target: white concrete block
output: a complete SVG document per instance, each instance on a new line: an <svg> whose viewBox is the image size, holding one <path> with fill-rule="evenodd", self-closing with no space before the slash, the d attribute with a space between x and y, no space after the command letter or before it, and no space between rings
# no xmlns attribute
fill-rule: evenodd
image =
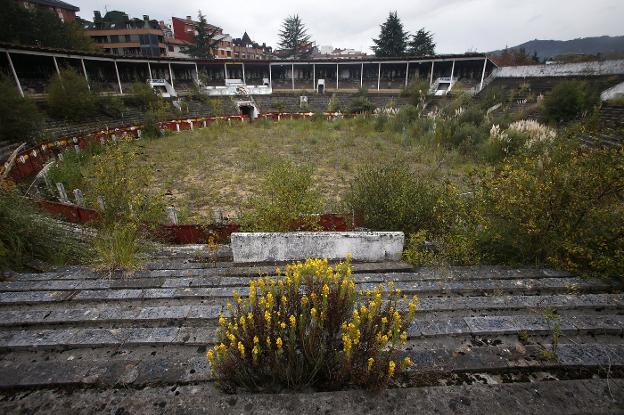
<svg viewBox="0 0 624 415"><path fill-rule="evenodd" d="M300 260L311 258L344 259L349 253L355 261L371 261L400 260L405 238L403 232L299 232L277 233L236 233L231 234L231 244L234 262L256 262Z"/></svg>

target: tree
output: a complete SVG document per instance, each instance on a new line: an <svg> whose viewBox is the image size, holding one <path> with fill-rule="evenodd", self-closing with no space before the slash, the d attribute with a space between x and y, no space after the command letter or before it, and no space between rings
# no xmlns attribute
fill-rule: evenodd
<svg viewBox="0 0 624 415"><path fill-rule="evenodd" d="M213 39L217 33L218 35L219 28L209 26L205 17L200 10L198 13L198 22L196 26L197 33L194 38L194 43L190 45L181 48L183 53L186 53L193 57L205 59L214 59L214 50L218 45L218 40Z"/></svg>
<svg viewBox="0 0 624 415"><path fill-rule="evenodd" d="M7 140L13 142L25 141L30 138L40 131L42 116L34 102L27 98L21 97L15 84L10 80L2 75L0 75L0 107L0 141Z"/></svg>
<svg viewBox="0 0 624 415"><path fill-rule="evenodd" d="M403 25L397 15L397 11L393 12L390 12L386 22L380 25L381 31L378 39L373 39L374 44L376 45L371 47L377 57L396 57L403 56L405 53L409 33L403 30Z"/></svg>
<svg viewBox="0 0 624 415"><path fill-rule="evenodd" d="M412 40L409 43L408 55L412 56L430 56L435 55L435 44L433 40L433 34L421 27L416 34L412 36Z"/></svg>
<svg viewBox="0 0 624 415"><path fill-rule="evenodd" d="M86 50L90 48L92 43L90 38L86 36L81 26L75 22L63 22L53 13L47 10L35 9L31 11L26 9L13 0L0 0L0 9L4 12L0 13L0 25L3 29L0 33L0 42L61 48Z"/></svg>
<svg viewBox="0 0 624 415"><path fill-rule="evenodd" d="M280 40L279 45L285 57L295 59L307 58L313 53L313 46L310 35L307 34L307 29L297 14L286 18L282 24L282 28L279 34Z"/></svg>

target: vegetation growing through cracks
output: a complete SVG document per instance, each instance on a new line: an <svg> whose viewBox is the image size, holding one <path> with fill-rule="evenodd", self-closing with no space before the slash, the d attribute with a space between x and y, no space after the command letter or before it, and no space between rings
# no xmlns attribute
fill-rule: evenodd
<svg viewBox="0 0 624 415"><path fill-rule="evenodd" d="M349 261L331 267L326 260L311 259L287 265L282 275L278 270L277 278L257 278L249 282L249 297L243 297L234 291L234 304L228 304L228 316L220 315L217 345L206 353L221 388L231 391L240 386L255 391L278 391L285 388L297 390L307 387L333 389L354 385L370 388L381 388L392 382L413 363L409 357L401 357L401 350L408 337L407 331L416 312L417 298L409 300L391 285L385 288L381 286L365 293L357 293Z"/></svg>

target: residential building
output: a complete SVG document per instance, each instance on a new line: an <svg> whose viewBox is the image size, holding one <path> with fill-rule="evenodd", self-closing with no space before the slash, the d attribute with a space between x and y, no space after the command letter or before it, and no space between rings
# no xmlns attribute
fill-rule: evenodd
<svg viewBox="0 0 624 415"><path fill-rule="evenodd" d="M39 9L49 10L58 16L61 21L66 22L70 22L76 20L76 12L80 11L79 7L75 6L59 0L17 0L17 2L27 9L31 10L36 8Z"/></svg>
<svg viewBox="0 0 624 415"><path fill-rule="evenodd" d="M222 28L208 23L207 29L213 36L213 38L217 43L214 49L213 54L216 59L270 59L272 52L272 47L267 47L264 43L261 45L251 40L246 31L241 38L233 39L231 35L223 32ZM184 18L172 17L172 23L173 35L175 39L193 43L197 32L198 21L193 20L191 16Z"/></svg>
<svg viewBox="0 0 624 415"><path fill-rule="evenodd" d="M118 11L107 12L103 18L99 11L94 11L94 22L85 22L86 34L92 38L96 47L107 53L118 55L137 55L153 57L166 56L166 48L163 31L160 26L158 21L149 19L145 14L142 19L130 19L126 13Z"/></svg>
<svg viewBox="0 0 624 415"><path fill-rule="evenodd" d="M251 39L247 32L245 31L242 37L233 40L234 48L233 47L234 59L258 59L266 60L271 58L272 54L272 48L264 43L261 45L251 40Z"/></svg>

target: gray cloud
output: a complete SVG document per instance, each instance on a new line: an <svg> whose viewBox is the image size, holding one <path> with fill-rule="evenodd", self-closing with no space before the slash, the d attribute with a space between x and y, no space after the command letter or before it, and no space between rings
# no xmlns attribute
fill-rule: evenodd
<svg viewBox="0 0 624 415"><path fill-rule="evenodd" d="M370 52L371 39L379 34L379 26L386 18L389 12L396 10L408 31L414 32L423 26L433 32L440 53L462 53L468 50L489 51L521 43L535 38L564 40L580 37L607 35L623 35L622 20L624 13L624 1L618 0L397 0L390 2L381 2L377 0L317 0L313 2L297 2L282 0L248 1L209 3L198 0L182 0L173 2L169 0L137 1L130 3L124 0L69 0L81 8L80 16L91 20L94 10L124 10L133 18L148 14L152 18L168 21L173 16L197 15L197 11L201 9L211 23L223 27L226 32L238 38L246 29L254 40L276 46L278 33L282 20L290 14L299 14L313 38L320 45L355 48Z"/></svg>

